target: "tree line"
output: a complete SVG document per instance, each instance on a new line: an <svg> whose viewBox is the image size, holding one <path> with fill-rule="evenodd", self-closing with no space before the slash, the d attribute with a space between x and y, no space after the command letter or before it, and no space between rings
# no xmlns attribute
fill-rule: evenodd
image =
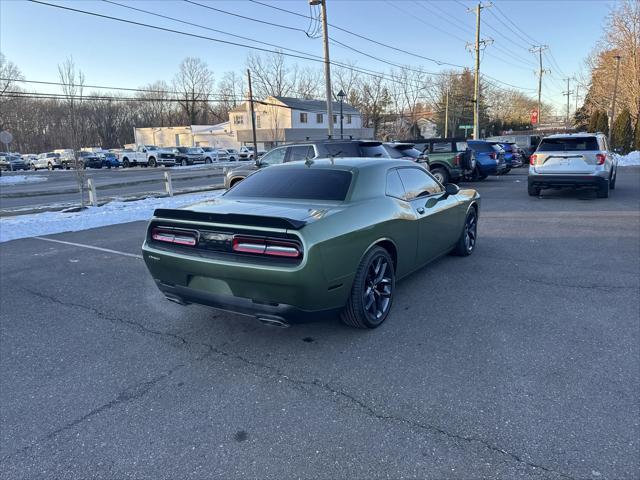
<svg viewBox="0 0 640 480"><path fill-rule="evenodd" d="M130 91L98 89L88 86L81 68L69 57L58 66L56 94L42 94L42 86L21 82L24 78L18 66L0 55L0 89L0 129L12 131L14 139L13 149L25 153L36 153L59 148L78 148L86 146L116 148L133 142L134 127L157 127L220 123L228 120L228 113L247 99L246 75L233 71L223 73L219 80L203 59L188 56L180 64L171 81L159 80ZM345 102L361 111L364 126L372 128L375 138L386 140L415 138L419 136L421 118L435 122L438 135L444 134L446 121L448 136L462 136L464 132L460 127L473 124L473 72L466 70L429 74L419 67L406 67L391 70L383 74L370 74L354 65L332 67L333 95L341 90L346 94ZM275 52L267 55L248 54L246 65L252 72L253 94L256 99L264 99L269 96L285 96L308 99L324 97L324 78L321 70L288 63L282 54ZM535 100L514 89L505 89L481 76L480 119L484 136L498 134L505 130L530 128L529 111L536 106ZM551 106L543 104L543 112L551 112Z"/></svg>

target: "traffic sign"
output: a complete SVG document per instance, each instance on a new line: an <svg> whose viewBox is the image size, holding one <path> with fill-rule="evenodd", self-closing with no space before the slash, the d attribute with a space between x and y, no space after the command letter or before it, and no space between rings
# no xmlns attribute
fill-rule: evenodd
<svg viewBox="0 0 640 480"><path fill-rule="evenodd" d="M537 124L538 122L538 110L534 108L530 111L530 115L531 123L533 124Z"/></svg>
<svg viewBox="0 0 640 480"><path fill-rule="evenodd" d="M472 129L473 127L473 125L460 125L459 128L462 129Z"/></svg>
<svg viewBox="0 0 640 480"><path fill-rule="evenodd" d="M12 142L13 138L12 134L10 132L6 131L2 131L1 133L0 131L0 142L4 143L6 145L10 144Z"/></svg>

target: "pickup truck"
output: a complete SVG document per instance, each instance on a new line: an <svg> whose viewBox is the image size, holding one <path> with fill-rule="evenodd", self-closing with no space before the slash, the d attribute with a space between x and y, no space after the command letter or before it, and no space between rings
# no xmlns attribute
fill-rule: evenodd
<svg viewBox="0 0 640 480"><path fill-rule="evenodd" d="M158 165L171 166L175 166L175 155L171 152L166 151L154 145L138 145L136 149L124 149L119 154L119 159L123 167L126 168L137 165L153 167L157 167Z"/></svg>
<svg viewBox="0 0 640 480"><path fill-rule="evenodd" d="M242 146L239 150L239 159L244 160L250 159L253 160L254 158L254 154L253 147L249 148L251 147ZM265 152L265 151L258 150L258 158L260 158Z"/></svg>

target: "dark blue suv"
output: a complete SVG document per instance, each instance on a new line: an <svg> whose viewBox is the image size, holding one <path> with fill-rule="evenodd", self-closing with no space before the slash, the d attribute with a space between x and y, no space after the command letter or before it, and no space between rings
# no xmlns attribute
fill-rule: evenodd
<svg viewBox="0 0 640 480"><path fill-rule="evenodd" d="M473 180L482 180L491 175L500 175L506 172L507 168L502 148L492 145L491 142L480 140L469 140L466 144L474 151L476 160L476 168L473 174Z"/></svg>

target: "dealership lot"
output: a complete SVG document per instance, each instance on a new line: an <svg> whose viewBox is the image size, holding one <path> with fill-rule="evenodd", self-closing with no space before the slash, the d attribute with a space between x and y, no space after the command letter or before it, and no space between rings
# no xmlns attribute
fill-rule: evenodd
<svg viewBox="0 0 640 480"><path fill-rule="evenodd" d="M139 256L146 223L138 222L46 237L57 241L26 239L1 244L0 377L2 478L129 477L170 478L234 477L467 478L633 478L639 470L640 289L640 167L620 168L617 188L608 200L598 199L591 192L546 191L540 199L527 196L525 170L473 184L483 196L477 251L469 258L446 257L399 283L391 317L376 331L357 331L345 327L335 320L274 330L260 325L254 320L197 306L181 307L162 299Z"/></svg>

